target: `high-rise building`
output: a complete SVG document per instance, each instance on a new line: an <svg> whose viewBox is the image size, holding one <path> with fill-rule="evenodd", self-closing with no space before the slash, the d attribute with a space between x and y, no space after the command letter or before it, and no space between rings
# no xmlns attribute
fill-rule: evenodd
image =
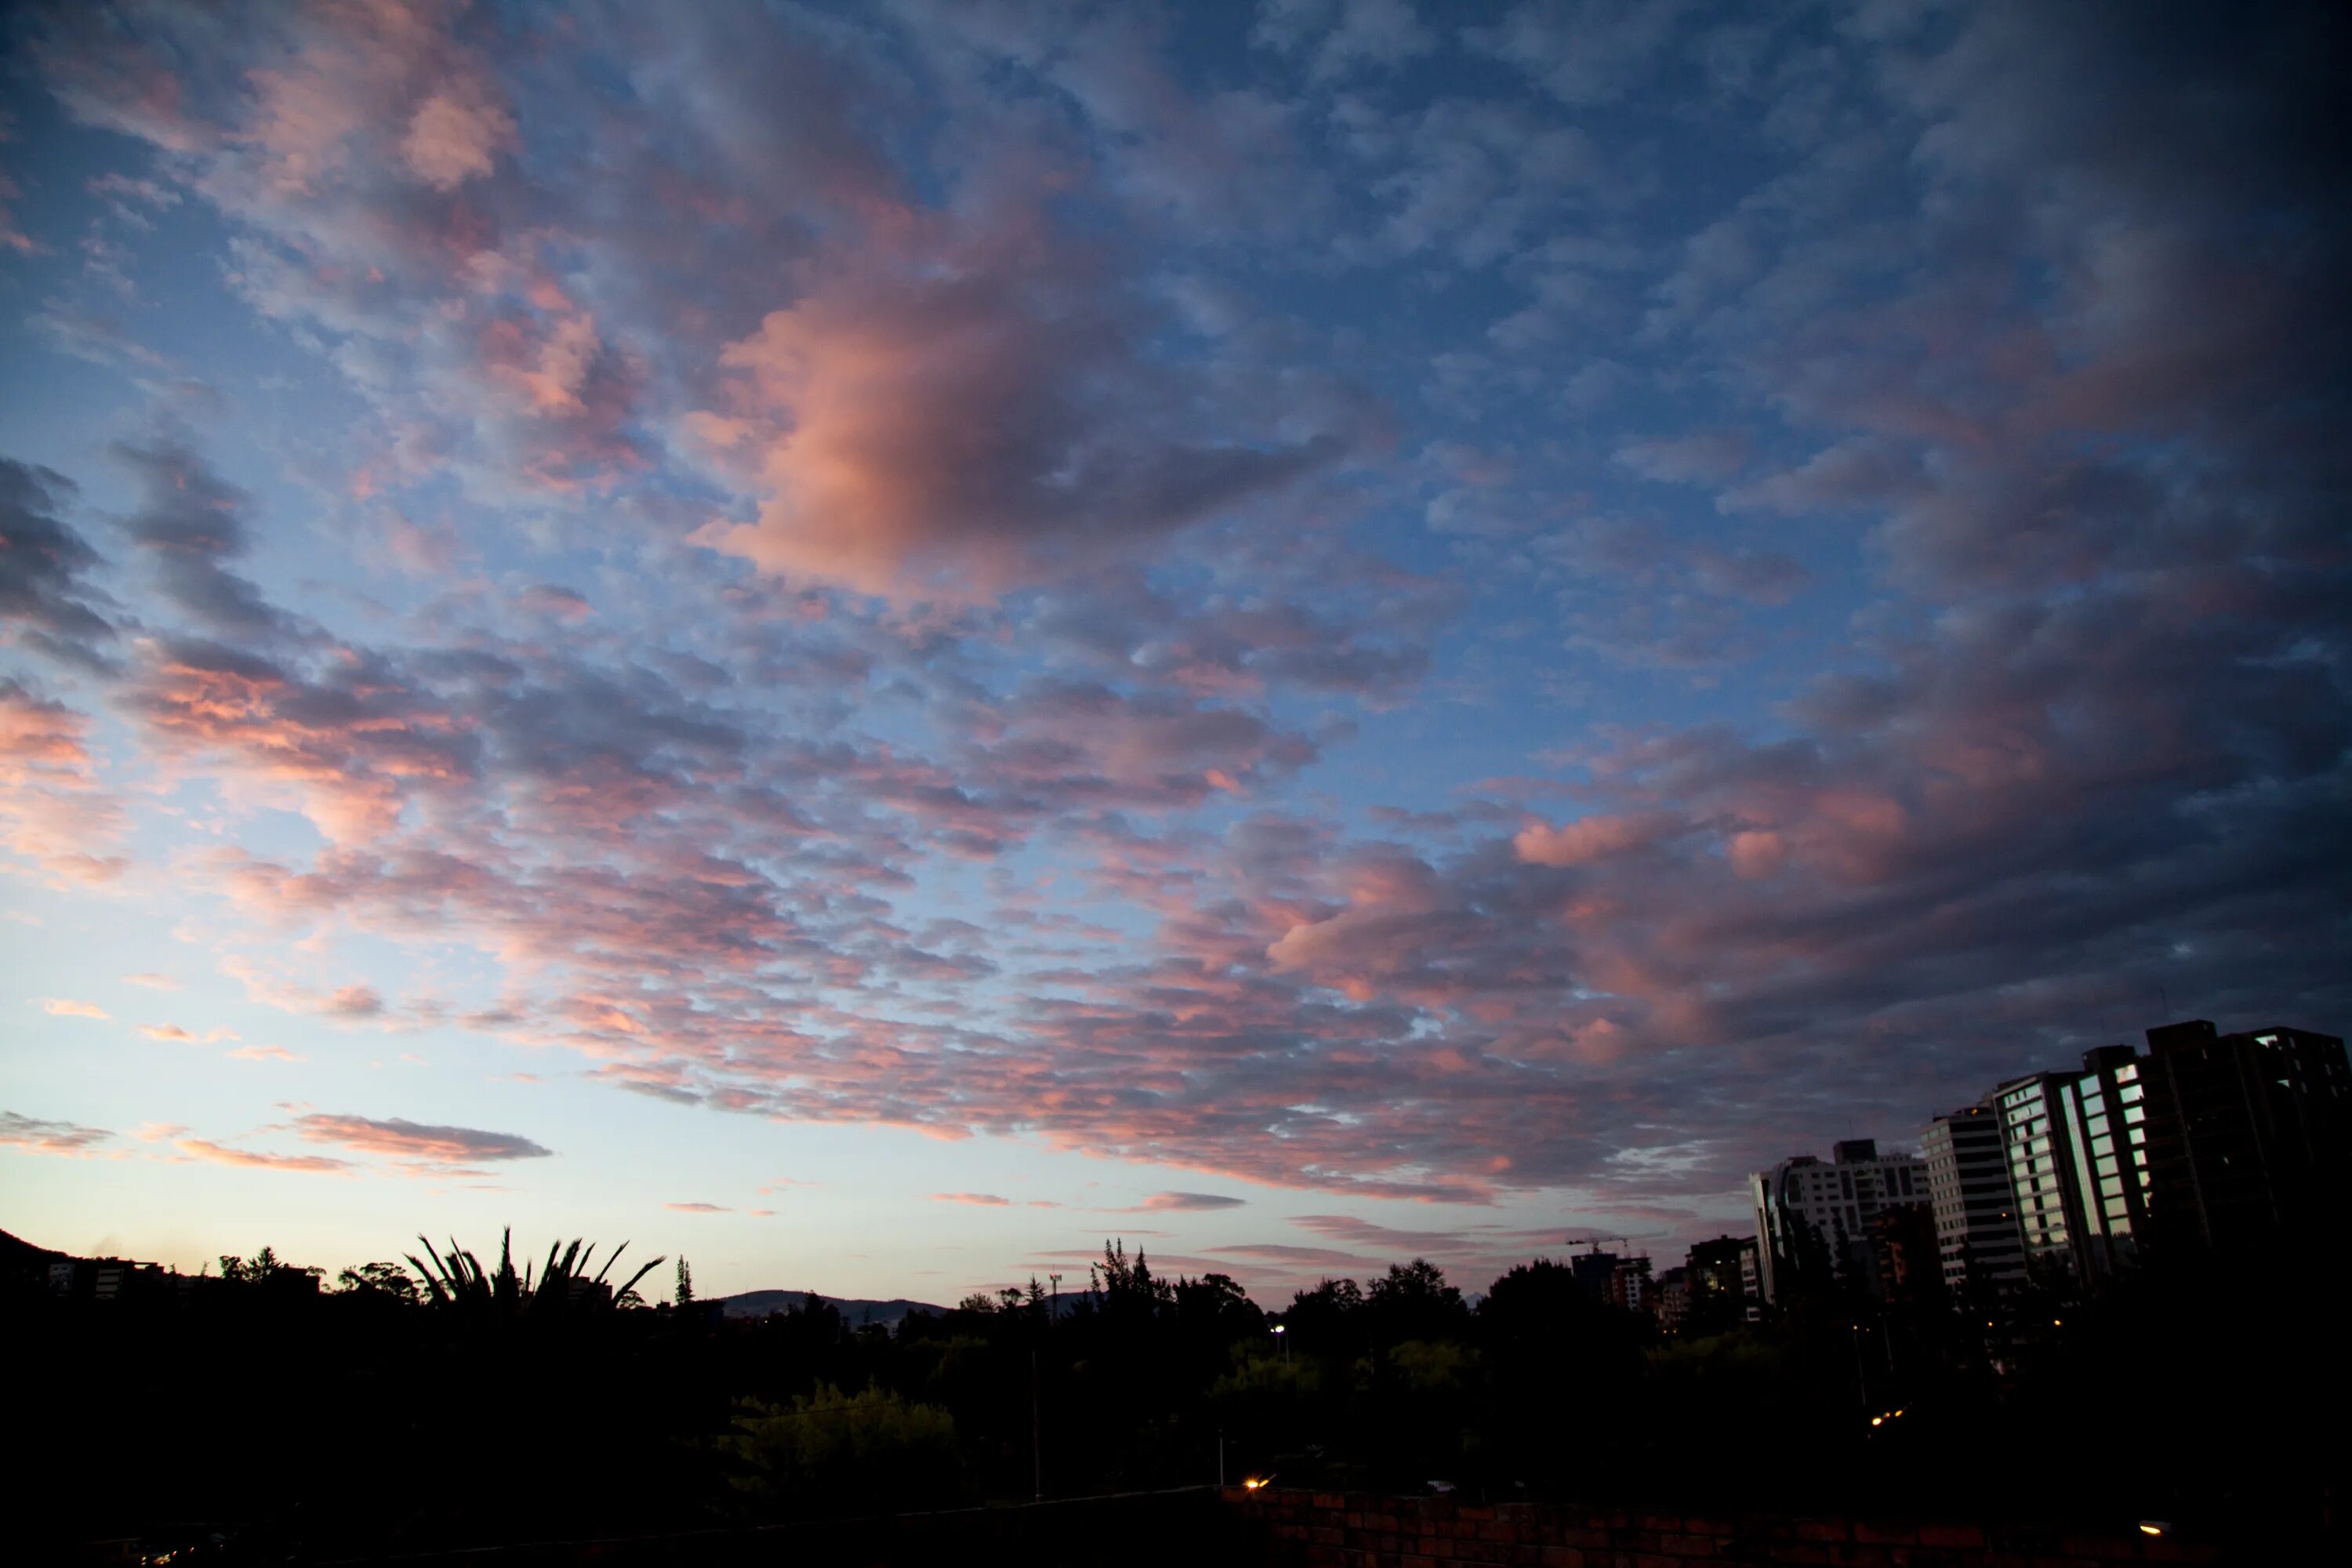
<svg viewBox="0 0 2352 1568"><path fill-rule="evenodd" d="M1694 1244L1687 1253L1683 1271L1688 1279L1690 1325L1698 1331L1714 1332L1744 1321L1754 1321L1761 1315L1757 1239L1725 1236Z"/></svg>
<svg viewBox="0 0 2352 1568"><path fill-rule="evenodd" d="M1573 1277L1580 1287L1597 1299L1607 1299L1611 1280L1621 1259L1618 1254L1602 1250L1597 1243L1592 1243L1585 1252L1571 1254L1570 1261Z"/></svg>
<svg viewBox="0 0 2352 1568"><path fill-rule="evenodd" d="M2074 1237L2082 1225L2079 1198L2067 1176L2072 1153L2065 1142L2066 1119L2058 1106L2059 1096L2071 1073L2042 1073L2004 1082L1996 1091L2004 1138L2004 1153L2016 1202L2022 1249L2028 1268L2036 1272L2074 1269Z"/></svg>
<svg viewBox="0 0 2352 1568"><path fill-rule="evenodd" d="M2142 1062L2129 1046L2112 1046L2087 1052L2080 1071L2039 1073L2001 1084L1995 1091L2027 1268L2062 1271L2085 1282L2106 1277L2136 1258L2148 1224L2152 1181L2147 1145L2150 1131Z"/></svg>
<svg viewBox="0 0 2352 1568"><path fill-rule="evenodd" d="M1921 1135L1921 1148L1937 1238L1939 1263L1946 1289L1956 1298L2015 1289L2025 1279L2024 1250L1998 1108L1990 1100L1982 1100L1933 1120Z"/></svg>
<svg viewBox="0 0 2352 1568"><path fill-rule="evenodd" d="M2253 1247L2289 1235L2340 1229L2352 1196L2352 1076L2342 1038L2294 1028L2271 1027L2221 1037L2209 1021L2195 1020L2149 1029L2147 1075L2159 1107L2151 1144L2158 1244L2229 1249Z"/></svg>
<svg viewBox="0 0 2352 1568"><path fill-rule="evenodd" d="M1654 1285L1651 1275L1652 1264L1650 1258L1639 1255L1619 1259L1611 1272L1604 1297L1611 1305L1633 1312L1651 1311L1654 1304Z"/></svg>
<svg viewBox="0 0 2352 1568"><path fill-rule="evenodd" d="M1790 1271L1807 1267L1808 1254L1818 1247L1821 1259L1839 1279L1858 1278L1874 1295L1881 1289L1869 1226L1883 1207L1928 1202L1925 1165L1917 1156L1906 1152L1880 1153L1872 1139L1837 1142L1831 1163L1810 1155L1793 1157L1749 1178L1757 1214L1759 1281L1763 1300L1778 1303L1784 1297Z"/></svg>
<svg viewBox="0 0 2352 1568"><path fill-rule="evenodd" d="M1687 1265L1667 1270L1657 1279L1654 1298L1655 1315L1660 1328L1670 1333L1678 1333L1691 1323L1695 1290Z"/></svg>
<svg viewBox="0 0 2352 1568"><path fill-rule="evenodd" d="M1891 1304L1919 1305L1943 1300L1945 1294L1935 1222L1929 1207L1925 1202L1883 1205L1869 1223L1867 1239L1874 1269L1874 1294Z"/></svg>
<svg viewBox="0 0 2352 1568"><path fill-rule="evenodd" d="M2129 1046L2116 1045L2086 1052L2084 1068L2065 1099L2076 1120L2070 1130L2074 1150L2074 1173L2087 1222L2082 1233L2082 1257L2092 1275L2106 1275L2133 1262L2147 1237L2152 1181L2148 1146L2151 1130L2144 1062Z"/></svg>

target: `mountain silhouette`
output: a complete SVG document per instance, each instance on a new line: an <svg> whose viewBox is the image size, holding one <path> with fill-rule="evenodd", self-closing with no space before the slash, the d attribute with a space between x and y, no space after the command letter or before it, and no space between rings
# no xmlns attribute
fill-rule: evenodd
<svg viewBox="0 0 2352 1568"><path fill-rule="evenodd" d="M911 1312L919 1310L936 1315L943 1315L947 1309L929 1303L898 1299L885 1300L821 1298L841 1313L844 1321L853 1328L868 1323L894 1325ZM745 1292L719 1299L725 1316L731 1318L758 1318L803 1307L810 1293L799 1290L768 1289Z"/></svg>

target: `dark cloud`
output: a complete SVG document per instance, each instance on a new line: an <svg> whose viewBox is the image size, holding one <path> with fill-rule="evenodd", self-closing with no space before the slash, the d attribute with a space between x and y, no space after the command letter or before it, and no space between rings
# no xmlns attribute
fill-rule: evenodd
<svg viewBox="0 0 2352 1568"><path fill-rule="evenodd" d="M1130 1212L1205 1212L1224 1210L1245 1205L1245 1200L1225 1195L1184 1192L1164 1192L1150 1195Z"/></svg>
<svg viewBox="0 0 2352 1568"><path fill-rule="evenodd" d="M1465 43L1517 68L1568 106L1582 107L1614 102L1641 89L1674 42L1686 7L1683 0L1565 0L1559 4L1522 4L1511 8L1495 26L1467 30Z"/></svg>
<svg viewBox="0 0 2352 1568"><path fill-rule="evenodd" d="M100 673L111 664L108 647L116 637L114 626L99 609L109 601L84 579L101 558L59 514L76 492L70 481L51 470L0 458L0 624L13 625L30 646L68 664Z"/></svg>
<svg viewBox="0 0 2352 1568"><path fill-rule="evenodd" d="M136 476L142 502L122 524L135 546L152 558L165 599L215 635L268 641L292 630L293 621L267 602L256 585L223 564L246 553L249 540L244 516L250 499L220 479L204 459L184 444L167 439L146 445L117 444L114 454Z"/></svg>
<svg viewBox="0 0 2352 1568"><path fill-rule="evenodd" d="M351 1115L308 1113L296 1117L289 1125L305 1141L339 1145L354 1152L384 1155L399 1161L436 1167L549 1157L552 1152L520 1135L453 1126L422 1124L398 1118L378 1120Z"/></svg>

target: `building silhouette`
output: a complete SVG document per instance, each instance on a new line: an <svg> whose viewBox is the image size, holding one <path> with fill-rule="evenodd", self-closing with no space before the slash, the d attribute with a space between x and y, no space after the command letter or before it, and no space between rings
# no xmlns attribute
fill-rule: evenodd
<svg viewBox="0 0 2352 1568"><path fill-rule="evenodd" d="M1725 1237L1695 1243L1689 1249L1684 1268L1689 1297L1689 1311L1717 1326L1755 1321L1761 1315L1757 1238Z"/></svg>
<svg viewBox="0 0 2352 1568"><path fill-rule="evenodd" d="M2339 1229L2352 1194L2352 1076L2342 1038L2280 1026L2222 1037L2208 1020L2191 1020L2149 1029L2146 1074L2158 1106L2150 1142L2153 1219L2159 1246L2235 1251L2289 1237Z"/></svg>
<svg viewBox="0 0 2352 1568"><path fill-rule="evenodd" d="M1826 1252L1826 1262L1837 1279L1856 1281L1872 1295L1882 1293L1877 1258L1871 1238L1871 1226L1884 1208L1927 1203L1927 1167L1917 1155L1898 1152L1881 1154L1873 1139L1839 1142L1828 1164L1812 1155L1795 1156L1749 1178L1756 1210L1760 1294L1766 1302L1780 1302L1792 1269L1802 1269L1805 1250L1818 1243Z"/></svg>
<svg viewBox="0 0 2352 1568"><path fill-rule="evenodd" d="M1612 1306L1633 1312L1650 1312L1655 1308L1655 1285L1652 1278L1652 1261L1646 1255L1619 1258L1610 1273L1604 1290L1604 1299Z"/></svg>
<svg viewBox="0 0 2352 1568"><path fill-rule="evenodd" d="M1960 1273L2000 1289L2018 1276L2008 1262L2011 1242L1995 1199L2005 1197L2014 1211L2015 1244L2026 1275L2096 1286L2156 1254L2238 1253L2341 1230L2352 1194L2352 1074L2341 1038L2283 1026L2222 1036L2209 1020L2189 1020L2147 1030L2148 1056L2119 1044L2085 1052L2081 1069L2034 1073L2001 1083L1984 1102L1933 1121L1924 1137L1946 1277L1957 1288ZM1990 1169L1983 1111L1996 1112L2005 1194Z"/></svg>
<svg viewBox="0 0 2352 1568"><path fill-rule="evenodd" d="M1607 1300L1611 1282L1622 1259L1618 1253L1603 1250L1595 1242L1581 1253L1571 1254L1570 1261L1573 1276L1578 1286L1594 1298Z"/></svg>
<svg viewBox="0 0 2352 1568"><path fill-rule="evenodd" d="M1921 1143L1943 1284L1955 1299L2014 1290L2025 1281L2025 1255L1998 1106L1990 1099L1933 1119L1922 1132Z"/></svg>

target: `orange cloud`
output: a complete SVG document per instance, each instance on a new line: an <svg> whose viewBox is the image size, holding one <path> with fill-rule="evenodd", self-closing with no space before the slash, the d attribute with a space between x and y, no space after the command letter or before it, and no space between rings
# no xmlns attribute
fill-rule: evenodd
<svg viewBox="0 0 2352 1568"><path fill-rule="evenodd" d="M44 1012L53 1016L83 1017L98 1020L108 1020L111 1016L93 1003L60 998L48 998L43 1002Z"/></svg>
<svg viewBox="0 0 2352 1568"><path fill-rule="evenodd" d="M204 1139L184 1138L175 1141L174 1147L189 1156L205 1161L238 1167L311 1173L347 1173L355 1168L348 1162L322 1156L283 1155L234 1149Z"/></svg>

